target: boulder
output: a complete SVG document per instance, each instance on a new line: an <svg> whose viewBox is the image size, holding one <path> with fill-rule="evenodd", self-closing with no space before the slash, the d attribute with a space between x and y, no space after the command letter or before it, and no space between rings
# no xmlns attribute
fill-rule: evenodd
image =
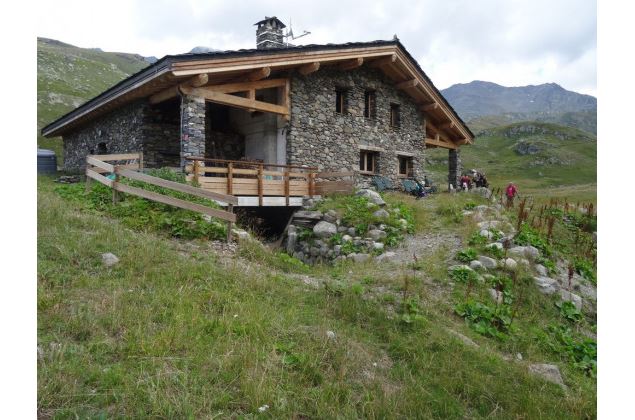
<svg viewBox="0 0 635 420"><path fill-rule="evenodd" d="M373 213L373 216L377 218L384 219L389 217L389 213L384 209L379 209Z"/></svg>
<svg viewBox="0 0 635 420"><path fill-rule="evenodd" d="M335 224L325 221L320 221L313 227L313 231L316 236L320 238L327 238L332 236L337 233L337 227Z"/></svg>
<svg viewBox="0 0 635 420"><path fill-rule="evenodd" d="M535 264L534 267L534 269L539 276L547 277L548 275L548 271L546 267L540 264Z"/></svg>
<svg viewBox="0 0 635 420"><path fill-rule="evenodd" d="M514 259L510 258L507 258L500 261L503 268L512 271L516 271L517 267L518 269L518 264Z"/></svg>
<svg viewBox="0 0 635 420"><path fill-rule="evenodd" d="M335 256L339 256L341 254L341 250L342 246L340 245L335 245L333 248L333 252Z"/></svg>
<svg viewBox="0 0 635 420"><path fill-rule="evenodd" d="M317 221L321 219L323 215L320 211L312 211L302 210L294 213L293 218L296 219L308 219Z"/></svg>
<svg viewBox="0 0 635 420"><path fill-rule="evenodd" d="M350 258L356 263L362 263L367 261L372 257L368 254L364 253L354 253L349 255L349 259Z"/></svg>
<svg viewBox="0 0 635 420"><path fill-rule="evenodd" d="M383 251L384 248L384 244L380 242L374 242L372 246L372 249L376 251Z"/></svg>
<svg viewBox="0 0 635 420"><path fill-rule="evenodd" d="M463 264L464 265L453 265L449 267L448 266L448 271L451 272L458 269L464 269L472 271L474 271L473 269L468 266Z"/></svg>
<svg viewBox="0 0 635 420"><path fill-rule="evenodd" d="M328 222L331 223L336 223L338 216L337 212L334 210L330 210L326 212L323 217L323 220Z"/></svg>
<svg viewBox="0 0 635 420"><path fill-rule="evenodd" d="M288 233L287 238L287 244L286 249L288 254L293 254L294 251L297 243L297 233L294 231Z"/></svg>
<svg viewBox="0 0 635 420"><path fill-rule="evenodd" d="M551 278L543 276L535 276L534 281L539 290L543 294L551 294L555 293L558 288L558 284L557 281Z"/></svg>
<svg viewBox="0 0 635 420"><path fill-rule="evenodd" d="M480 261L476 260L472 260L469 265L470 268L474 270L484 269L484 267L482 263Z"/></svg>
<svg viewBox="0 0 635 420"><path fill-rule="evenodd" d="M597 300L597 290L595 287L591 286L584 285L580 285L578 288L580 294L589 299L596 300Z"/></svg>
<svg viewBox="0 0 635 420"><path fill-rule="evenodd" d="M520 258L525 256L525 247L523 246L515 246L517 247L510 248L507 253L510 257L513 257Z"/></svg>
<svg viewBox="0 0 635 420"><path fill-rule="evenodd" d="M375 256L375 260L381 262L385 262L394 261L396 256L396 252L388 251L390 252L385 252L376 257Z"/></svg>
<svg viewBox="0 0 635 420"><path fill-rule="evenodd" d="M492 258L485 256L480 256L479 255L478 260L486 269L494 269L498 266L497 261Z"/></svg>
<svg viewBox="0 0 635 420"><path fill-rule="evenodd" d="M496 303L501 304L503 303L503 294L499 291L495 289L488 289L488 292L492 298Z"/></svg>
<svg viewBox="0 0 635 420"><path fill-rule="evenodd" d="M566 388L561 375L559 369L556 365L548 364L532 364L527 367L530 373L541 377L547 381L557 384L564 388Z"/></svg>
<svg viewBox="0 0 635 420"><path fill-rule="evenodd" d="M119 258L115 255L111 253L105 253L101 255L102 259L102 264L106 266L106 267L110 267L113 266L119 262Z"/></svg>
<svg viewBox="0 0 635 420"><path fill-rule="evenodd" d="M534 261L538 259L541 255L540 251L536 248L530 245L525 247L525 257L529 259L530 261Z"/></svg>
<svg viewBox="0 0 635 420"><path fill-rule="evenodd" d="M349 235L347 234L342 236L342 241L344 242L348 242L352 241L353 238Z"/></svg>
<svg viewBox="0 0 635 420"><path fill-rule="evenodd" d="M372 240L377 241L381 239L386 238L387 234L385 231L377 229L373 229L368 232L368 235Z"/></svg>
<svg viewBox="0 0 635 420"><path fill-rule="evenodd" d="M365 197L371 202L377 205L382 206L386 204L385 202L378 193L372 190L368 189L361 189L356 192L356 196L360 196Z"/></svg>
<svg viewBox="0 0 635 420"><path fill-rule="evenodd" d="M573 303L578 310L582 310L582 298L579 296L566 290L561 289L560 292L561 299L564 301L569 301Z"/></svg>
<svg viewBox="0 0 635 420"><path fill-rule="evenodd" d="M479 233L479 235L488 239L493 239L494 235L493 233L486 229L482 229Z"/></svg>
<svg viewBox="0 0 635 420"><path fill-rule="evenodd" d="M348 230L348 235L352 236L350 237L355 237L356 235L356 229L353 227L349 227Z"/></svg>
<svg viewBox="0 0 635 420"><path fill-rule="evenodd" d="M479 222L477 225L479 229L487 229L498 228L499 226L502 222L495 220L491 221L489 221Z"/></svg>
<svg viewBox="0 0 635 420"><path fill-rule="evenodd" d="M461 341L466 345L472 347L478 348L479 347L477 343L476 343L468 337L458 332L451 329L447 329L448 333L449 333Z"/></svg>
<svg viewBox="0 0 635 420"><path fill-rule="evenodd" d="M502 251L503 247L502 243L496 242L492 243L491 243L485 246L488 248L496 248Z"/></svg>

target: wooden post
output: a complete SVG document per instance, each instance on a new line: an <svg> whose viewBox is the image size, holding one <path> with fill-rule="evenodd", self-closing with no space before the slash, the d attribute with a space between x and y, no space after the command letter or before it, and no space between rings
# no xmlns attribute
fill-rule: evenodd
<svg viewBox="0 0 635 420"><path fill-rule="evenodd" d="M286 206L289 206L290 186L290 175L288 170L286 171L285 171L283 176L284 178L284 189L286 201Z"/></svg>
<svg viewBox="0 0 635 420"><path fill-rule="evenodd" d="M86 174L86 180L85 189L85 193L88 193L91 189L91 183L92 179ZM90 166L87 162L86 167L86 169L90 169Z"/></svg>
<svg viewBox="0 0 635 420"><path fill-rule="evenodd" d="M258 166L258 176L257 174L258 180L258 188L259 206L263 206L263 166L262 164Z"/></svg>
<svg viewBox="0 0 635 420"><path fill-rule="evenodd" d="M309 175L309 192L310 198L314 198L313 197L315 193L315 173L311 172Z"/></svg>
<svg viewBox="0 0 635 420"><path fill-rule="evenodd" d="M112 186L113 191L112 196L112 200L113 204L116 204L119 200L118 192L116 188L117 188L120 178L120 176L118 172L118 166L114 166L114 169L115 179Z"/></svg>
<svg viewBox="0 0 635 420"><path fill-rule="evenodd" d="M233 195L233 163L229 162L227 166L227 194L229 195Z"/></svg>
<svg viewBox="0 0 635 420"><path fill-rule="evenodd" d="M233 223L230 221L228 221L227 224L227 234L226 239L227 243L231 243L232 241L232 235ZM228 204L228 212L233 213L233 204Z"/></svg>
<svg viewBox="0 0 635 420"><path fill-rule="evenodd" d="M143 171L144 167L143 152L139 152L139 159L138 161L139 171Z"/></svg>
<svg viewBox="0 0 635 420"><path fill-rule="evenodd" d="M195 184L199 185L198 179L199 173L199 161L197 160L195 160L193 164L193 170L194 174L193 175L193 179Z"/></svg>

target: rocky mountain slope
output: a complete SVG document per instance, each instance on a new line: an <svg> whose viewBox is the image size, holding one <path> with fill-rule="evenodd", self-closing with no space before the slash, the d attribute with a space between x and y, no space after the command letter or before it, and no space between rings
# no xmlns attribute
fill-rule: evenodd
<svg viewBox="0 0 635 420"><path fill-rule="evenodd" d="M465 84L456 84L442 91L444 95L461 116L475 131L500 125L521 121L537 121L554 123L582 129L594 133L596 132L596 121L597 99L592 96L569 91L554 83L516 87L506 87L494 83L481 81L475 81Z"/></svg>
<svg viewBox="0 0 635 420"><path fill-rule="evenodd" d="M37 108L38 146L53 149L61 156L61 139L46 139L41 136L39 131L42 127L125 78L149 65L148 59L137 54L110 52L104 52L98 49L79 48L59 41L45 38L37 38L37 56L38 70L37 81L38 101Z"/></svg>

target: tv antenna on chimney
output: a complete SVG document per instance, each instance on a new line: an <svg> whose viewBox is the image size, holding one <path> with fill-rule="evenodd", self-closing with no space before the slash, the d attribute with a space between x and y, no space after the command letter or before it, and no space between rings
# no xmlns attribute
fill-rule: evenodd
<svg viewBox="0 0 635 420"><path fill-rule="evenodd" d="M289 20L289 26L287 30L287 32L284 36L285 39L286 37L286 43L288 47L289 43L289 39L294 40L310 34L312 33L309 31L304 30L302 34L297 36L293 34L291 18Z"/></svg>

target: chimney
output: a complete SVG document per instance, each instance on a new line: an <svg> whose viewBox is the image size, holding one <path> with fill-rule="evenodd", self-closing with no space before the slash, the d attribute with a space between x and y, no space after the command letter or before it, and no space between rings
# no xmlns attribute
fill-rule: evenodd
<svg viewBox="0 0 635 420"><path fill-rule="evenodd" d="M264 49L283 48L285 47L282 29L286 27L276 16L273 17L265 17L265 19L256 23L257 27L256 35L257 37L257 49Z"/></svg>

